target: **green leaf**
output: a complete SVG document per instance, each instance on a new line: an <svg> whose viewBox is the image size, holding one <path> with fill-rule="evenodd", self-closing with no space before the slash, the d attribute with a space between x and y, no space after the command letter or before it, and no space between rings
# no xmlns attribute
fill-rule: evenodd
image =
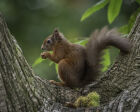
<svg viewBox="0 0 140 112"><path fill-rule="evenodd" d="M137 9L135 12L133 12L129 19L128 24L129 32L133 26L137 16L138 15L140 11L140 7L138 8Z"/></svg>
<svg viewBox="0 0 140 112"><path fill-rule="evenodd" d="M32 65L32 67L34 67L39 64L43 61L45 60L40 57L36 59Z"/></svg>
<svg viewBox="0 0 140 112"><path fill-rule="evenodd" d="M52 60L49 64L49 66L52 66L54 63Z"/></svg>
<svg viewBox="0 0 140 112"><path fill-rule="evenodd" d="M137 3L140 4L140 0L136 0Z"/></svg>
<svg viewBox="0 0 140 112"><path fill-rule="evenodd" d="M88 39L84 39L86 40L81 40L77 42L75 43L77 44L81 44L79 45L85 46L85 45L88 41Z"/></svg>
<svg viewBox="0 0 140 112"><path fill-rule="evenodd" d="M90 8L87 9L84 13L81 18L81 21L85 20L87 18L93 14L95 12L103 8L104 6L105 8L105 4L106 6L109 1L110 0L101 0L101 1L97 3Z"/></svg>
<svg viewBox="0 0 140 112"><path fill-rule="evenodd" d="M120 27L119 31L124 34L128 34L131 30L133 26L137 16L139 14L140 10L140 8L139 8L134 12L133 12L129 19L128 24Z"/></svg>
<svg viewBox="0 0 140 112"><path fill-rule="evenodd" d="M108 8L108 20L110 24L112 23L119 14L122 3L122 0L110 0L110 2Z"/></svg>
<svg viewBox="0 0 140 112"><path fill-rule="evenodd" d="M55 64L56 73L58 74L58 64Z"/></svg>
<svg viewBox="0 0 140 112"><path fill-rule="evenodd" d="M128 26L129 25L124 25L119 28L119 32L121 32L123 34L128 34L129 33Z"/></svg>
<svg viewBox="0 0 140 112"><path fill-rule="evenodd" d="M102 72L106 71L111 63L110 58L110 54L108 49L104 50L105 54L103 56L103 61L100 63L103 64L104 67L102 68Z"/></svg>

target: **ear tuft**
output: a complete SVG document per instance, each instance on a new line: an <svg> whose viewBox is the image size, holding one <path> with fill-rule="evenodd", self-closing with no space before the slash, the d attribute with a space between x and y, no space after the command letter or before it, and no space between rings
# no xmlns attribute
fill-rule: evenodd
<svg viewBox="0 0 140 112"><path fill-rule="evenodd" d="M59 34L58 28L57 30L55 27L54 33L53 31L54 36L58 36Z"/></svg>
<svg viewBox="0 0 140 112"><path fill-rule="evenodd" d="M60 37L60 35L58 29L55 28L54 33L53 31L53 35L58 41Z"/></svg>
<svg viewBox="0 0 140 112"><path fill-rule="evenodd" d="M55 28L54 31L54 33L59 32L57 28Z"/></svg>

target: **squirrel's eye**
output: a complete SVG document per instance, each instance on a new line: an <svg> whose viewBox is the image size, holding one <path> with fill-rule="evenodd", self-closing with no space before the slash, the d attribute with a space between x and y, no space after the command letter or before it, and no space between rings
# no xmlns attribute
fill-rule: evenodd
<svg viewBox="0 0 140 112"><path fill-rule="evenodd" d="M50 42L51 44L51 40L47 40L48 45Z"/></svg>

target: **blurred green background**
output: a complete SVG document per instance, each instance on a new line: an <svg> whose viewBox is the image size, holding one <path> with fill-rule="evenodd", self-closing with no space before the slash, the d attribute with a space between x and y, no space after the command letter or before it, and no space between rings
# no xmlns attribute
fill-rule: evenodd
<svg viewBox="0 0 140 112"><path fill-rule="evenodd" d="M98 0L0 0L0 10L3 14L4 15L9 28L12 34L13 35L14 35L22 49L25 56L30 65L32 65L37 58L40 57L40 53L42 52L40 48L43 41L48 35L52 33L53 29L57 27L60 31L64 33L65 37L69 39L71 42L75 42L79 40L82 40L89 36L94 29L103 27L104 26L108 24L109 28L116 27L118 28L128 23L130 17L136 10L139 6L137 2L134 1L136 0L124 0L121 7L119 15L112 24L109 24L109 23L107 19L107 12L108 6L107 6L91 15L90 17L85 20L81 22L80 20L85 10L92 6L94 4L100 1ZM33 68L36 74L46 78L49 79L53 79L57 80L57 74L55 70L55 64L49 65L50 61L46 60L41 63L37 65ZM112 50L111 55L111 60L117 55L117 51L116 50Z"/></svg>

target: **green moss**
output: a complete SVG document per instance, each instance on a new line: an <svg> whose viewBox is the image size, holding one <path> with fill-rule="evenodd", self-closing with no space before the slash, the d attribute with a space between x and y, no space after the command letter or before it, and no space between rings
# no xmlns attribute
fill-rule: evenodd
<svg viewBox="0 0 140 112"><path fill-rule="evenodd" d="M90 93L86 96L81 96L74 102L74 106L77 107L98 107L100 104L100 97L98 93L96 92L92 92Z"/></svg>
<svg viewBox="0 0 140 112"><path fill-rule="evenodd" d="M100 97L98 93L96 92L92 92L88 94L87 97L92 100L99 102Z"/></svg>
<svg viewBox="0 0 140 112"><path fill-rule="evenodd" d="M86 97L81 96L74 102L76 103L74 103L76 107L85 107L86 106L88 102L88 98Z"/></svg>

